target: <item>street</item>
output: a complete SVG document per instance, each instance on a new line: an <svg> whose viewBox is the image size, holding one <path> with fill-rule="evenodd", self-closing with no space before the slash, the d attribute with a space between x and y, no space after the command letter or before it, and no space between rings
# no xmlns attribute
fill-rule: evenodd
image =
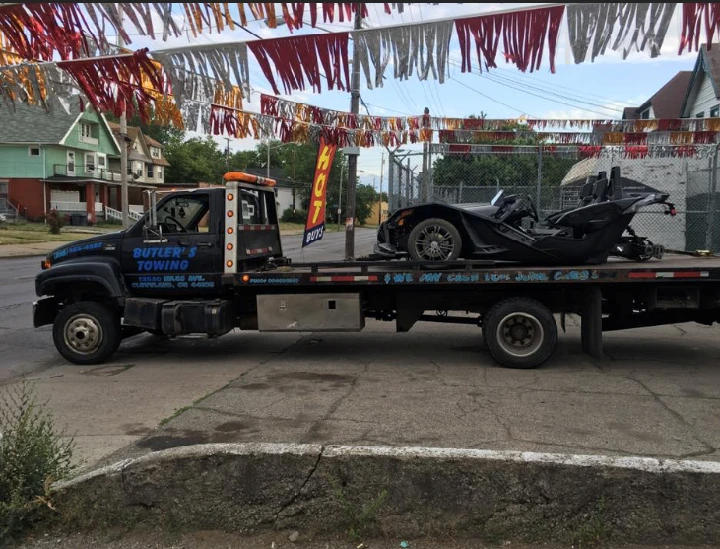
<svg viewBox="0 0 720 549"><path fill-rule="evenodd" d="M41 256L29 258L0 258L0 337L0 383L16 377L45 369L64 362L53 347L50 325L35 330L32 325L32 303L36 298L34 288L34 277L39 271ZM285 254L297 262L344 259L345 232L327 232L321 241L315 242L304 250L301 247L302 235L285 235L282 240ZM375 239L375 231L368 229L357 229L355 237L356 257L370 253Z"/></svg>
<svg viewBox="0 0 720 549"><path fill-rule="evenodd" d="M263 333L234 331L218 339L188 338L169 339L143 334L126 340L109 363L86 368L66 363L53 349L50 327L32 329L33 278L40 258L0 260L1 329L0 354L2 380L25 373L33 382L42 400L47 400L59 424L75 437L78 458L93 466L171 447L210 442L253 442L423 446L668 457L718 460L720 411L719 328L691 324L638 329L605 334L605 360L594 360L581 353L578 318L571 317L553 358L536 371L511 370L499 367L490 358L478 327L420 323L409 333L396 333L394 323L368 320L362 333ZM301 235L284 236L285 253L296 261L334 260L344 257L344 233L327 233L322 241L301 251ZM357 232L356 256L369 253L376 232L364 229Z"/></svg>

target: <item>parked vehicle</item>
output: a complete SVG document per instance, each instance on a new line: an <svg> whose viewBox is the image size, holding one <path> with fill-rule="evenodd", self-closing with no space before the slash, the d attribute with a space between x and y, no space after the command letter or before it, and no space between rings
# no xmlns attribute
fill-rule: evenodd
<svg viewBox="0 0 720 549"><path fill-rule="evenodd" d="M232 171L226 175L226 186L174 191L157 200L156 191L149 191L149 209L138 223L124 230L65 245L48 254L35 281L34 326L52 325L53 340L60 355L76 364L102 364L116 352L123 338L147 332L170 337L201 334L214 339L235 329L268 332L330 332L363 330L367 319L395 322L398 333L409 331L418 321L478 325L491 356L504 367L535 368L552 356L557 340L556 315L575 313L581 316L583 350L599 359L602 355L602 331L693 321L709 325L720 320L720 260L676 255L652 264L620 261L598 266L527 267L478 261L333 261L298 264L283 256L272 180ZM524 202L500 196L490 208L506 217L519 214Z"/></svg>
<svg viewBox="0 0 720 549"><path fill-rule="evenodd" d="M461 258L489 260L529 265L601 264L612 254L635 260L645 260L663 255L664 249L635 234L629 226L636 213L643 208L657 204L667 205L666 213L675 215L674 206L667 202L669 195L652 188L624 188L619 169L614 168L610 180L602 172L595 181L583 186L577 207L552 214L540 223L537 210L530 196L510 195L501 190L489 204L470 204L452 205L437 203L426 204L400 209L379 227L374 253L389 259L405 257L420 261L453 261ZM629 230L629 236L622 235Z"/></svg>

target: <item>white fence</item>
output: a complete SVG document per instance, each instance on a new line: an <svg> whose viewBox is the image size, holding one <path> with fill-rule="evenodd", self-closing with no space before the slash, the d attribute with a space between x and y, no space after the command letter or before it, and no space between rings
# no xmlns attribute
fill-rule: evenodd
<svg viewBox="0 0 720 549"><path fill-rule="evenodd" d="M122 221L122 212L112 208L106 207L105 213L107 218ZM133 211L133 207L131 204L129 214L130 219L136 221L141 219L143 215L143 211ZM142 205L138 207L142 209Z"/></svg>

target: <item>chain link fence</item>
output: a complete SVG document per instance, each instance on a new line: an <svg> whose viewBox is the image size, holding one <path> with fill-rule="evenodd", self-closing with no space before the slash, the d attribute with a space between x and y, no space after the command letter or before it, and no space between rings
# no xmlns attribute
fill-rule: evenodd
<svg viewBox="0 0 720 549"><path fill-rule="evenodd" d="M500 189L510 194L530 195L542 219L557 211L574 207L578 204L581 186L600 172L610 173L612 167L619 165L622 177L669 194L669 200L676 206L677 214L674 218L664 214L666 208L658 205L647 208L636 215L631 226L639 236L644 236L668 249L691 251L702 249L720 253L720 200L717 195L718 166L717 149L709 148L702 154L692 157L660 157L628 158L611 150L606 151L598 158L582 158L576 146L556 147L550 152L535 146L467 146L460 152L451 151L449 145L433 144L430 148L429 170L427 174L412 169L406 159L402 162L392 156L390 164L389 207L391 215L397 209L427 201L421 199L425 191L429 201L453 204L488 203Z"/></svg>
<svg viewBox="0 0 720 549"><path fill-rule="evenodd" d="M410 158L402 159L392 153L389 155L388 182L388 210L391 213L398 209L406 207L423 202L421 195L422 186L421 183L421 174L416 173L417 169L410 166Z"/></svg>

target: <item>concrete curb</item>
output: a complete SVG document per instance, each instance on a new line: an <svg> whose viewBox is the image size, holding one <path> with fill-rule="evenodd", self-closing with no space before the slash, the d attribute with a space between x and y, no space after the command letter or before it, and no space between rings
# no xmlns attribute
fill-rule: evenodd
<svg viewBox="0 0 720 549"><path fill-rule="evenodd" d="M206 529L247 532L265 528L291 528L315 534L342 532L363 526L377 534L405 537L432 536L482 537L490 541L565 542L605 538L631 543L711 543L720 539L720 463L631 457L590 456L478 450L387 447L355 447L279 444L214 444L174 448L118 463L54 486L54 499L68 526L76 529L133 525L159 528ZM363 509L378 507L362 520Z"/></svg>

